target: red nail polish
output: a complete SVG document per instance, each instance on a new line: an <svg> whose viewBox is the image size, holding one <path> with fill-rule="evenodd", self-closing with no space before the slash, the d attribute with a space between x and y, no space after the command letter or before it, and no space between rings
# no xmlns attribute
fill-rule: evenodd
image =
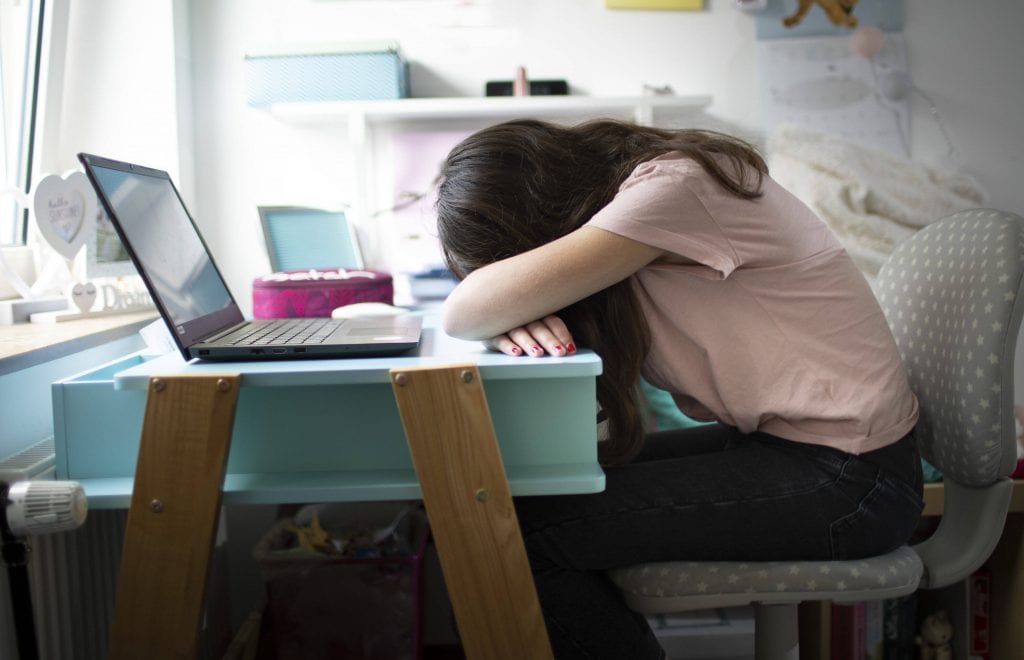
<svg viewBox="0 0 1024 660"><path fill-rule="evenodd" d="M556 345L552 348L556 351L560 351L564 348L560 345Z"/></svg>
<svg viewBox="0 0 1024 660"><path fill-rule="evenodd" d="M576 352L576 348L574 344L572 343L568 343L570 344L567 344L566 348L569 353L574 353Z"/></svg>
<svg viewBox="0 0 1024 660"><path fill-rule="evenodd" d="M515 354L519 354L521 351L522 350L518 347L512 347L511 350L511 352Z"/></svg>
<svg viewBox="0 0 1024 660"><path fill-rule="evenodd" d="M541 353L543 352L541 348L539 346L535 345L531 347L531 351L535 353Z"/></svg>

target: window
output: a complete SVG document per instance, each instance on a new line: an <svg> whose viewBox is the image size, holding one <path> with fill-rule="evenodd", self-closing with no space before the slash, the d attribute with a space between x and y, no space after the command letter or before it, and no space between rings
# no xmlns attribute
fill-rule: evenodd
<svg viewBox="0 0 1024 660"><path fill-rule="evenodd" d="M38 85L38 58L44 0L0 0L0 155L0 191L11 186L24 191L30 186L33 129ZM0 200L0 245L25 242L27 227L27 210L20 210L11 195L4 195Z"/></svg>

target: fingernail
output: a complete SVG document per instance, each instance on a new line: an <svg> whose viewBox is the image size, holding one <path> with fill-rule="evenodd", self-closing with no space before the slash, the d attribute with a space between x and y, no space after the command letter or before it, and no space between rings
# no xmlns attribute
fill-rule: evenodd
<svg viewBox="0 0 1024 660"><path fill-rule="evenodd" d="M554 345L553 349L557 352L560 352L564 350L562 346L560 345Z"/></svg>
<svg viewBox="0 0 1024 660"><path fill-rule="evenodd" d="M531 347L531 352L537 353L539 354L543 352L541 348L539 346L535 345Z"/></svg>
<svg viewBox="0 0 1024 660"><path fill-rule="evenodd" d="M574 344L572 343L568 343L570 344L567 344L566 348L569 353L574 353L576 352L576 348Z"/></svg>
<svg viewBox="0 0 1024 660"><path fill-rule="evenodd" d="M511 348L511 352L514 354L518 354L522 351L521 350L519 347L515 346Z"/></svg>

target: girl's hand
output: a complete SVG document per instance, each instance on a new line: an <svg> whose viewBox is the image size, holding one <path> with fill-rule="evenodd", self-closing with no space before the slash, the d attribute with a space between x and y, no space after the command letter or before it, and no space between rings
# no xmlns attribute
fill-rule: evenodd
<svg viewBox="0 0 1024 660"><path fill-rule="evenodd" d="M484 343L490 348L512 356L524 355L538 357L547 354L555 356L564 356L574 354L576 350L571 334L562 320L558 316L550 315L541 319L513 329L504 334L492 338Z"/></svg>

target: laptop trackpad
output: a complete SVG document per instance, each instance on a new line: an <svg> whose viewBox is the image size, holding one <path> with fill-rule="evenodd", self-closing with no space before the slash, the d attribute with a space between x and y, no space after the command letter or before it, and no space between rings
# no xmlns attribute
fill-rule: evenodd
<svg viewBox="0 0 1024 660"><path fill-rule="evenodd" d="M340 327L329 337L329 341L343 341L349 343L357 343L403 341L415 341L419 330L419 324L396 318L366 318L364 319L349 320Z"/></svg>

